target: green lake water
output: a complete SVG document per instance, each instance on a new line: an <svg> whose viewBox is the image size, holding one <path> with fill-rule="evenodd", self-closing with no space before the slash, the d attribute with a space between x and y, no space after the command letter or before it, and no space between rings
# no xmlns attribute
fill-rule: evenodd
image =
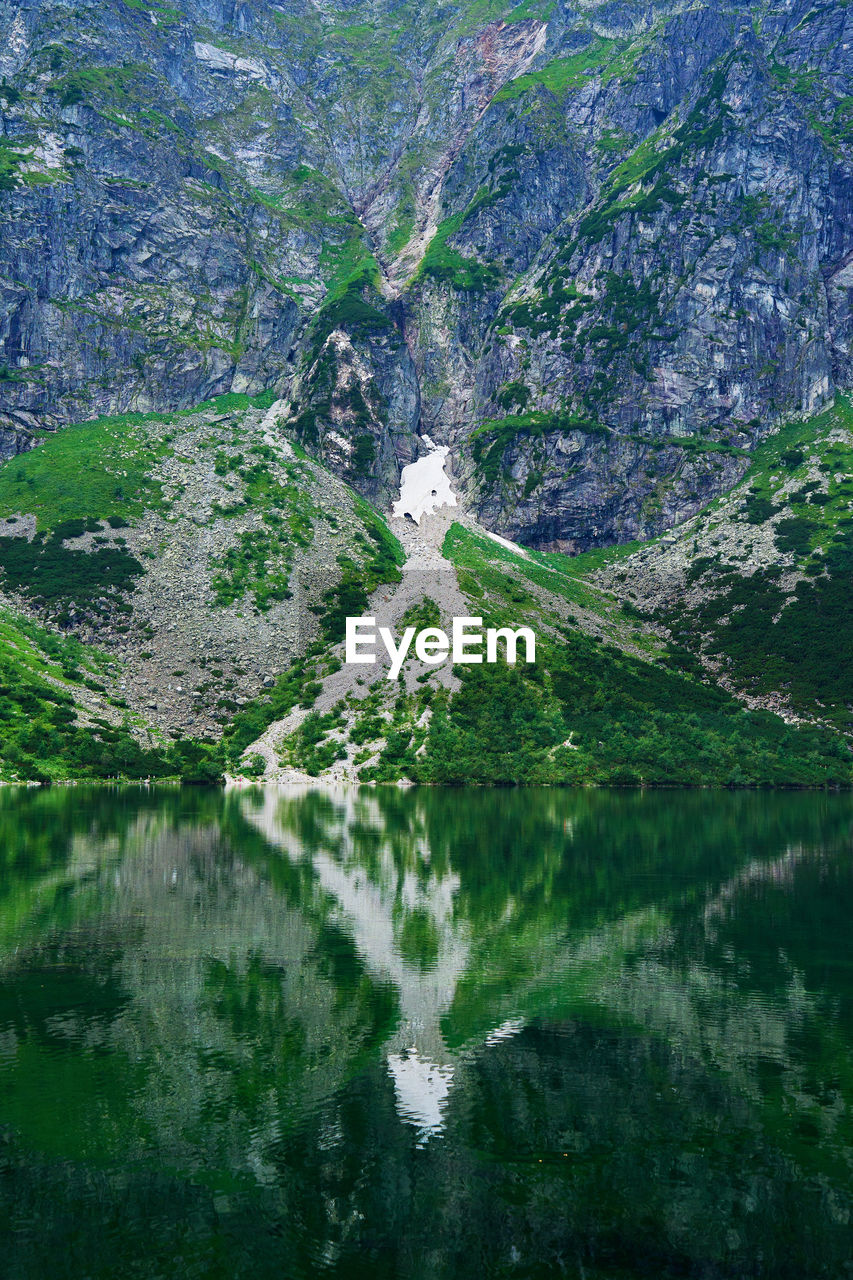
<svg viewBox="0 0 853 1280"><path fill-rule="evenodd" d="M61 788L0 791L0 1275L4 1280L121 1277L367 1277L576 1277L582 1280L853 1277L853 798L821 795L383 790L288 792Z"/></svg>

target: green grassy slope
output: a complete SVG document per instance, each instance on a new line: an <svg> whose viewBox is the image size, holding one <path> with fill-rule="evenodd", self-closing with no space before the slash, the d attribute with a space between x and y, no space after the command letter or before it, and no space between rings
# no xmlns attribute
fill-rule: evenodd
<svg viewBox="0 0 853 1280"><path fill-rule="evenodd" d="M398 580L402 550L380 515L351 494L354 540L309 604L318 624L297 660L250 700L231 701L220 745L149 735L115 688L116 663L97 648L80 642L66 618L66 633L45 630L7 610L0 619L0 778L181 776L204 781L235 767L265 729L300 705L309 714L288 745L292 763L319 777L341 757L341 733L359 752L362 781L655 785L848 786L853 776L844 730L850 721L853 637L847 588L853 566L853 519L850 515L853 409L843 402L813 422L791 425L760 447L742 484L665 543L614 549L576 558L514 551L456 523L443 547L471 607L488 625L532 625L539 636L536 665L459 667L459 688L451 694L420 681L413 692L395 685L363 698L355 715L309 712L340 660L334 654L347 615L365 614L372 589ZM1 582L20 591L49 617L58 601L109 596L122 609L147 566L116 541L79 551L64 544L84 532L128 531L149 511L172 518L171 500L157 479L157 459L182 452L180 415L154 420L101 420L55 435L38 449L0 468L0 513L9 532L0 538ZM238 424L228 454L217 435L201 463L244 494L234 510L260 512L262 533L294 535L316 468L295 458L287 484L276 482L262 448L242 455ZM212 573L213 609L245 600L264 612L268 553L242 563L239 539ZM700 665L711 655L750 690L786 688L794 705L820 709L825 724L793 725L767 710L747 710ZM666 607L630 598L629 584L656 579L667 558L681 558L684 596ZM37 520L34 538L11 537L10 517ZM430 602L425 602L413 624L428 625ZM291 507L278 508L293 489Z"/></svg>
<svg viewBox="0 0 853 1280"><path fill-rule="evenodd" d="M592 581L627 590L640 583L639 602L670 628L677 640L727 677L734 687L758 698L779 695L798 716L824 721L849 734L853 729L853 603L850 586L853 575L853 404L841 396L833 407L813 419L791 423L756 449L748 472L736 488L678 531L674 545L640 549L602 576L596 564L588 564ZM677 568L682 589L665 599L655 599L654 580L665 581Z"/></svg>
<svg viewBox="0 0 853 1280"><path fill-rule="evenodd" d="M178 777L185 772L180 749L143 748L131 733L130 722L105 704L103 680L108 665L103 657L74 638L50 632L0 609L0 781L45 781L69 778L109 778Z"/></svg>
<svg viewBox="0 0 853 1280"><path fill-rule="evenodd" d="M343 756L342 742L365 747L360 781L392 782L402 778L429 784L567 784L849 787L853 778L850 752L842 737L824 726L798 727L767 711L751 711L696 670L684 672L685 654L649 630L633 633L631 610L572 572L572 562L558 557L525 557L455 523L445 539L444 554L454 565L473 614L482 617L486 626L532 626L538 636L536 664L456 666L460 686L451 693L418 679L414 690L380 680L360 702L356 716L342 703L322 715L311 713L289 740L289 762L319 778ZM321 689L322 670L316 664L313 683L295 671L281 711L311 706ZM601 634L590 634L566 608L568 604L599 620ZM412 625L428 625L430 618L411 619Z"/></svg>
<svg viewBox="0 0 853 1280"><path fill-rule="evenodd" d="M540 633L536 667L485 666L463 669L461 689L435 714L420 775L433 781L527 781L745 785L848 785L852 776L848 748L825 729L795 729L769 713L750 713L729 695L658 663L645 662L564 625L554 634ZM484 584L483 614L492 625L524 622L515 584L497 581L482 544L455 525L446 542L446 553Z"/></svg>

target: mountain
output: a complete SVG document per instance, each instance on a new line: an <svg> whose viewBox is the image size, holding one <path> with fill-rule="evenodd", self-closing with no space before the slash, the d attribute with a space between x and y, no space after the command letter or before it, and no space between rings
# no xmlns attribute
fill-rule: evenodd
<svg viewBox="0 0 853 1280"><path fill-rule="evenodd" d="M847 5L523 1L225 4L215 0L107 0L96 7L0 1L0 673L6 698L5 775L124 772L213 776L221 769L437 780L849 782L849 473L853 243L853 20ZM368 608L427 624L465 610L542 629L537 672L408 673L403 692L339 671L342 618ZM459 509L427 517L419 529L390 515L405 466L442 447Z"/></svg>

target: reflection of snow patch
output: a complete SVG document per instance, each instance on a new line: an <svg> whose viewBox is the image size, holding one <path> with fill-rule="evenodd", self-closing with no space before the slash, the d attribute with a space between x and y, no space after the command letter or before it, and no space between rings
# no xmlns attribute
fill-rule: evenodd
<svg viewBox="0 0 853 1280"><path fill-rule="evenodd" d="M489 1033L485 1040L486 1046L491 1046L503 1041L511 1038L520 1033L524 1027L524 1020L521 1018L514 1018L506 1021Z"/></svg>
<svg viewBox="0 0 853 1280"><path fill-rule="evenodd" d="M444 470L449 448L440 445L431 453L404 467L401 478L401 494L393 509L393 516L398 519L409 515L418 525L424 515L446 506L457 506L457 500L451 489L450 481ZM424 437L428 444L432 443L428 437Z"/></svg>
<svg viewBox="0 0 853 1280"><path fill-rule="evenodd" d="M412 1048L405 1055L391 1054L388 1059L389 1072L394 1082L398 1113L402 1119L416 1126L419 1132L420 1145L424 1145L429 1137L442 1132L444 1128L443 1109L447 1100L454 1070L451 1065L439 1066L420 1058L417 1049Z"/></svg>

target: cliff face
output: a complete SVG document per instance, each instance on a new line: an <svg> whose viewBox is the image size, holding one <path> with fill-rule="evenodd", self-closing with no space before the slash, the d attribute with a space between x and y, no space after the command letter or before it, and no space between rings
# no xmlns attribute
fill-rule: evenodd
<svg viewBox="0 0 853 1280"><path fill-rule="evenodd" d="M186 407L223 392L275 389L289 407L288 431L362 492L384 504L423 432L450 446L466 498L486 524L530 544L572 550L653 534L690 515L744 474L750 449L786 416L817 411L850 382L853 272L853 15L847 7L788 3L477 3L286 4L119 0L89 5L0 2L0 458L27 448L36 432L105 413Z"/></svg>
<svg viewBox="0 0 853 1280"><path fill-rule="evenodd" d="M616 130L642 142L615 167L598 168L594 199L555 231L533 267L502 301L491 341L478 363L474 398L484 418L505 420L484 430L480 455L494 462L479 488L481 511L492 523L517 535L568 549L648 535L683 519L732 482L746 461L740 457L788 413L812 414L849 380L851 212L850 148L840 121L851 80L843 12L806 13L806 6L758 26L749 12L697 10L672 17L649 40L619 84L605 66L578 89L566 116L602 153ZM517 436L501 408L510 393L516 403L555 415L522 423Z"/></svg>

